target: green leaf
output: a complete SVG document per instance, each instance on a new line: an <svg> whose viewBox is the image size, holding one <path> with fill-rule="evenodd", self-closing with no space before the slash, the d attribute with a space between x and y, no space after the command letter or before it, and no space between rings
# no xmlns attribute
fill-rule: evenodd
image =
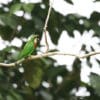
<svg viewBox="0 0 100 100"><path fill-rule="evenodd" d="M14 90L10 90L9 93L10 95L7 97L10 98L6 100L23 100L22 96L15 91ZM13 99L10 99L11 98Z"/></svg>
<svg viewBox="0 0 100 100"><path fill-rule="evenodd" d="M28 82L29 86L35 89L39 87L42 79L43 73L42 67L41 69L40 67L35 65L36 64L32 62L28 62L25 66L25 71L24 76L25 74L25 80Z"/></svg>
<svg viewBox="0 0 100 100"><path fill-rule="evenodd" d="M84 20L84 26L87 28L91 27L90 26L90 22L88 20Z"/></svg>
<svg viewBox="0 0 100 100"><path fill-rule="evenodd" d="M24 4L22 5L25 12L31 13L32 9L33 11L34 4Z"/></svg>
<svg viewBox="0 0 100 100"><path fill-rule="evenodd" d="M64 0L71 4L73 4L72 0Z"/></svg>
<svg viewBox="0 0 100 100"><path fill-rule="evenodd" d="M53 98L51 94L49 92L45 91L41 91L40 93L41 95L44 99L45 100L53 100Z"/></svg>
<svg viewBox="0 0 100 100"><path fill-rule="evenodd" d="M14 13L19 10L21 9L22 5L21 3L15 3L17 4L13 4L10 9L10 13Z"/></svg>
<svg viewBox="0 0 100 100"><path fill-rule="evenodd" d="M1 37L5 40L10 40L13 34L13 30L8 26L4 26L6 27L0 27L0 33Z"/></svg>
<svg viewBox="0 0 100 100"><path fill-rule="evenodd" d="M9 26L13 29L17 29L16 28L18 24L18 22L17 17L12 15L13 16L11 16L7 14L1 14L0 17L0 21L3 23L0 23L2 26Z"/></svg>
<svg viewBox="0 0 100 100"><path fill-rule="evenodd" d="M96 93L100 96L100 76L93 73L91 73L90 78L90 82L91 86L95 89Z"/></svg>
<svg viewBox="0 0 100 100"><path fill-rule="evenodd" d="M31 19L31 21L27 20L29 21L25 21L22 26L23 28L20 32L20 34L18 35L22 36L27 37L34 33L34 28L33 27L34 23Z"/></svg>
<svg viewBox="0 0 100 100"><path fill-rule="evenodd" d="M60 66L53 68L54 67L50 67L46 73L47 75L45 76L50 78L48 79L52 79L51 80L55 78L59 75L63 75L62 76L68 71L66 71L66 67L64 66Z"/></svg>
<svg viewBox="0 0 100 100"><path fill-rule="evenodd" d="M100 2L100 0L96 0L93 2Z"/></svg>
<svg viewBox="0 0 100 100"><path fill-rule="evenodd" d="M99 27L98 23L100 19L100 13L96 12L94 12L91 14L91 18L89 20L91 24L91 27L90 28L94 30L96 35L99 35L100 37L100 25Z"/></svg>
<svg viewBox="0 0 100 100"><path fill-rule="evenodd" d="M7 95L7 100L14 100L14 99L11 95Z"/></svg>

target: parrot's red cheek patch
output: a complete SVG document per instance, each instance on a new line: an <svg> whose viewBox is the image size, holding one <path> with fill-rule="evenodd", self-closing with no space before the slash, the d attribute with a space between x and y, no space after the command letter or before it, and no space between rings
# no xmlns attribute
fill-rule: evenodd
<svg viewBox="0 0 100 100"><path fill-rule="evenodd" d="M35 39L33 44L34 46L35 49L37 47L37 43L38 43L37 39Z"/></svg>
<svg viewBox="0 0 100 100"><path fill-rule="evenodd" d="M37 47L37 43L34 43L34 47L36 48Z"/></svg>

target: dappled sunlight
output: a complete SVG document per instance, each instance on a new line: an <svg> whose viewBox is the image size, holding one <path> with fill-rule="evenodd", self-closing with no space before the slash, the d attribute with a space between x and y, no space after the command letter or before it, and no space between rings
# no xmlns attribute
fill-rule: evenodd
<svg viewBox="0 0 100 100"><path fill-rule="evenodd" d="M5 47L10 44L9 43L8 41L4 41L0 36L0 50L4 50L2 49L7 48Z"/></svg>
<svg viewBox="0 0 100 100"><path fill-rule="evenodd" d="M93 11L97 11L100 12L99 6L100 8L100 3L99 2L95 2L95 3L91 0L72 0L73 4L74 5L72 5L68 3L63 0L59 0L59 2L58 4L58 0L54 0L54 5L53 6L56 11L62 13L64 15L73 14L71 13L76 13L82 16L84 16L88 18L90 18L91 15ZM61 6L62 5L64 6Z"/></svg>
<svg viewBox="0 0 100 100"><path fill-rule="evenodd" d="M95 51L96 49L97 51L100 50L99 44L100 42L99 38L95 36L92 35L94 35L94 31L92 30L91 29L88 33L88 31L84 31L82 35L81 35L79 31L75 30L74 33L74 37L70 37L66 31L63 31L59 39L58 44L56 47L52 42L48 33L47 34L48 42L50 47L50 51L51 50L56 48L58 51L63 52L75 54L79 55L79 54L83 55L86 53L82 51L81 52L81 48L83 44L86 45L86 49L89 53L90 52L92 51L91 46L95 48L96 47ZM82 69L81 72L81 77L82 81L86 82L87 84L89 81L89 76L91 72L94 72L100 74L99 65L97 61L95 60L97 56L99 56L100 56L100 55L94 55L96 56L91 57L90 61L93 67L91 68L90 69L87 63L87 60L85 59L81 60ZM75 59L75 57L67 56L60 55L56 55L51 57L56 60L59 65L63 65L63 64L67 66L71 66L66 68L70 71L71 69L72 71L72 67L71 67ZM45 45L45 40L43 35L41 42L40 41L41 45ZM46 47L45 46L41 48L42 49L40 50L44 52ZM100 57L98 57L99 59Z"/></svg>

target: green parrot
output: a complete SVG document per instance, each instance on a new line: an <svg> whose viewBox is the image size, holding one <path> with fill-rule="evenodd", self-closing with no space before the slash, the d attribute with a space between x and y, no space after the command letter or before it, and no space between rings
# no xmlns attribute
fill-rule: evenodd
<svg viewBox="0 0 100 100"><path fill-rule="evenodd" d="M19 53L18 58L19 59L23 59L21 58L27 57L32 54L32 51L33 53L36 49L38 41L38 35L32 35L28 41L25 45L22 51Z"/></svg>

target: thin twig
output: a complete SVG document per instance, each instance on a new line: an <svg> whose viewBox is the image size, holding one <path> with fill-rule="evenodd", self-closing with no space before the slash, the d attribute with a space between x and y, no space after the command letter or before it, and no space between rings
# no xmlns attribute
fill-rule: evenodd
<svg viewBox="0 0 100 100"><path fill-rule="evenodd" d="M0 63L0 66L5 67L13 67L25 61L25 60L29 60L38 59L45 57L57 55L71 56L78 58L78 59L82 59L85 58L95 55L100 54L100 52L93 52L86 54L85 54L82 56L74 54L69 53L57 52L50 52L46 53L38 55L32 55L26 59L22 59L12 63L7 64L5 63Z"/></svg>
<svg viewBox="0 0 100 100"><path fill-rule="evenodd" d="M48 52L49 48L49 44L48 44L46 32L47 32L47 27L49 19L51 13L53 2L54 0L52 2L52 4L51 2L48 10L48 13L46 18L43 30L44 36L45 34L45 38L46 48L47 48L46 52Z"/></svg>
<svg viewBox="0 0 100 100"><path fill-rule="evenodd" d="M95 55L100 54L100 52L91 52L89 53L79 57L81 60L81 58L85 58Z"/></svg>

